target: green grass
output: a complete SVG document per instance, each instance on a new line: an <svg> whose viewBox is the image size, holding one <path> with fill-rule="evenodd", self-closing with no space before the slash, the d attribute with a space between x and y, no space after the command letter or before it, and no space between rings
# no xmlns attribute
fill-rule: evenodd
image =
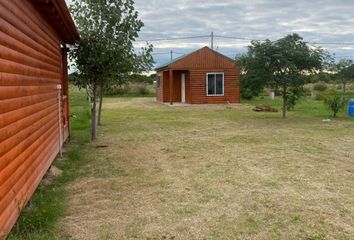
<svg viewBox="0 0 354 240"><path fill-rule="evenodd" d="M354 178L353 160L354 152L353 146L354 122L343 111L338 118L327 123L322 121L330 116L322 102L304 98L289 115L287 119L281 119L281 113L260 113L252 111L252 106L259 103L269 104L280 107L280 100L255 99L243 105L193 106L170 106L156 103L153 98L106 98L104 102L103 125L99 129L99 138L95 144L105 144L107 148L89 150L93 160L83 170L87 173L70 185L70 214L61 225L75 239L295 239L322 239L354 239L354 207L352 185Z"/></svg>
<svg viewBox="0 0 354 240"><path fill-rule="evenodd" d="M353 146L354 119L347 116L344 110L339 117L328 123L321 120L329 118L330 114L321 101L304 98L288 115L288 119L281 119L281 113L260 113L252 111L252 106L259 104L269 104L280 109L281 101L278 97L275 101L259 98L243 102L241 106L232 105L172 107L154 102L154 98L110 97L104 99L103 123L98 132L98 141L87 145L89 137L89 114L85 94L73 91L71 109L75 116L72 120L72 140L65 155L66 160L54 163L65 172L52 185L40 187L33 199L33 210L24 212L9 239L209 239L302 239L313 240L354 239L354 197L352 189L354 178ZM106 145L106 148L96 148L95 145Z"/></svg>
<svg viewBox="0 0 354 240"><path fill-rule="evenodd" d="M66 145L66 152L64 153L63 160L55 160L54 165L64 171L62 175L54 180L48 185L40 185L34 194L30 202L30 205L24 209L7 240L42 240L65 239L65 235L58 226L57 221L65 215L68 207L67 200L68 195L65 187L82 173L79 169L83 165L87 164L85 154L89 137L89 106L84 95L74 89L71 90L70 108L73 115L71 119L71 136L70 143Z"/></svg>
<svg viewBox="0 0 354 240"><path fill-rule="evenodd" d="M295 109L289 112L289 116L293 116L316 118L332 118L331 113L324 105L323 101L310 99L312 97L302 97L298 103L295 107ZM242 100L242 103L254 105L263 104L272 106L276 108L281 112L282 106L282 101L281 97L276 97L275 100L272 100L267 97L260 97L250 100ZM347 117L348 104L339 113L338 119L354 119L348 116ZM350 92L346 94L346 98L349 99L354 98L354 92Z"/></svg>

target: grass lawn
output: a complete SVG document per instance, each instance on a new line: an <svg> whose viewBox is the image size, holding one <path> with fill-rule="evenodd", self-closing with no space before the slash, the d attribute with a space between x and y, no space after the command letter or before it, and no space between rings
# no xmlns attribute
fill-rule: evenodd
<svg viewBox="0 0 354 240"><path fill-rule="evenodd" d="M99 128L98 140L84 148L87 162L77 169L81 173L69 184L65 185L67 210L64 216L57 225L69 239L267 239L303 239L312 240L335 239L354 239L354 121L343 116L330 122L321 122L329 115L320 102L304 99L286 120L280 118L281 113L256 113L251 111L253 104L269 101L260 99L237 106L202 106L172 107L155 103L153 98L107 98L104 105L103 126ZM279 106L281 102L277 101L272 105Z"/></svg>

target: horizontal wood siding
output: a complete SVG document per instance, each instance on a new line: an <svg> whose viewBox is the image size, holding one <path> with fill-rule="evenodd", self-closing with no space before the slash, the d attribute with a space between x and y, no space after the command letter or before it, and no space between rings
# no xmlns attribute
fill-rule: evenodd
<svg viewBox="0 0 354 240"><path fill-rule="evenodd" d="M181 72L179 71L174 71L173 74L173 102L181 102Z"/></svg>
<svg viewBox="0 0 354 240"><path fill-rule="evenodd" d="M206 47L205 47L191 54L169 66L172 69L178 70L203 69L220 69L235 68L235 64L233 60L226 57Z"/></svg>
<svg viewBox="0 0 354 240"><path fill-rule="evenodd" d="M160 77L160 86L157 86L156 89L156 100L160 102L163 102L163 72L159 72L158 71L157 76Z"/></svg>
<svg viewBox="0 0 354 240"><path fill-rule="evenodd" d="M192 103L199 104L211 104L216 103L214 104L229 103L240 103L239 74L236 68L232 69L214 69L192 70L190 72L191 89L192 99ZM224 96L207 96L206 91L206 73L219 72L224 73Z"/></svg>
<svg viewBox="0 0 354 240"><path fill-rule="evenodd" d="M191 87L190 76L190 72L185 72L185 97L186 103L193 103L191 102L192 100Z"/></svg>
<svg viewBox="0 0 354 240"><path fill-rule="evenodd" d="M163 95L163 102L169 102L170 100L170 86L169 77L169 73L168 71L164 71L163 74L163 91L162 89Z"/></svg>
<svg viewBox="0 0 354 240"><path fill-rule="evenodd" d="M168 73L171 69L174 73L173 100L175 102L181 102L181 89L180 76L181 72L186 72L186 102L196 104L210 104L215 103L219 104L226 103L240 103L240 72L239 68L232 59L226 57L221 54L206 47L204 47L179 60L165 68L164 77L169 78ZM224 96L207 96L206 91L206 73L219 72L224 73ZM164 85L163 90L158 94L163 94L164 101L169 101L169 80L164 78Z"/></svg>
<svg viewBox="0 0 354 240"><path fill-rule="evenodd" d="M59 150L59 129L57 91L56 86L63 83L63 68L59 38L43 17L37 12L30 1L24 0L0 0L0 238L9 232L19 215L21 210L30 198L57 154ZM68 115L61 108L61 114ZM66 127L65 137L69 134Z"/></svg>

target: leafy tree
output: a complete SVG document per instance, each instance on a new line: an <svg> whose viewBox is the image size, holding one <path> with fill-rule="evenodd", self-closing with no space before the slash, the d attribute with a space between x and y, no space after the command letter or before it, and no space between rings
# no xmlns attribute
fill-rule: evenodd
<svg viewBox="0 0 354 240"><path fill-rule="evenodd" d="M339 111L344 108L345 104L345 100L344 99L343 94L339 93L335 88L331 88L327 90L326 95L324 101L324 103L331 112L332 112L334 118L335 117L336 117Z"/></svg>
<svg viewBox="0 0 354 240"><path fill-rule="evenodd" d="M266 51L270 49L271 42L267 39L264 43L253 41L251 46L248 47L247 53L242 55L236 56L236 63L240 66L241 76L241 96L246 99L251 99L258 96L262 91L267 84L270 78L272 80L271 70L269 65L263 64L267 61L269 53ZM260 52L262 48L263 53Z"/></svg>
<svg viewBox="0 0 354 240"><path fill-rule="evenodd" d="M241 64L246 79L253 79L261 87L266 85L273 89L278 89L281 93L283 101L282 113L285 119L287 110L292 108L296 103L297 99L301 96L303 87L307 78L306 76L321 71L327 66L331 59L327 52L320 48L313 48L303 41L302 37L297 34L292 34L275 41L266 40L264 41L252 41L247 53L238 60ZM292 96L291 102L289 106L289 96Z"/></svg>
<svg viewBox="0 0 354 240"><path fill-rule="evenodd" d="M134 0L73 0L71 10L78 27L82 39L74 47L70 52L70 56L76 67L79 76L75 81L76 85L86 89L92 104L91 118L92 130L92 139L96 139L97 111L97 102L99 99L99 111L98 122L100 122L101 113L104 90L110 85L121 81L123 75L152 68L153 60L151 56L152 50L152 45L147 45L139 55L134 50L133 42L138 36L139 31L143 27L143 23L138 17L138 13L134 8Z"/></svg>
<svg viewBox="0 0 354 240"><path fill-rule="evenodd" d="M330 71L324 72L317 72L312 74L308 76L308 82L313 83L323 82L326 83L333 82L335 80L336 74L335 75L331 68L333 67L329 66L328 69Z"/></svg>
<svg viewBox="0 0 354 240"><path fill-rule="evenodd" d="M354 80L354 65L352 60L347 59L343 59L338 62L338 63L334 65L334 71L338 72L337 73L337 77L336 75L337 81L341 83L343 87L343 91L344 95L346 91L346 86L348 82L353 82Z"/></svg>

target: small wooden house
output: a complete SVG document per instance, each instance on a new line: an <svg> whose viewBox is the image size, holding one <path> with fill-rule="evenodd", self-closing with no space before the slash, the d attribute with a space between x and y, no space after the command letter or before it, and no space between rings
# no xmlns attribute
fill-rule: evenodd
<svg viewBox="0 0 354 240"><path fill-rule="evenodd" d="M66 44L73 44L79 39L79 35L64 0L0 0L0 239L8 233L16 222L21 210L26 204L39 184L42 178L59 152L59 150L69 134L68 80L67 75L67 51Z"/></svg>
<svg viewBox="0 0 354 240"><path fill-rule="evenodd" d="M205 104L240 103L240 71L234 60L227 57L207 47L205 47L196 51L173 60L156 68L157 76L156 92L157 96L157 101L162 102L168 102L172 104L175 102L181 103L200 104Z"/></svg>

